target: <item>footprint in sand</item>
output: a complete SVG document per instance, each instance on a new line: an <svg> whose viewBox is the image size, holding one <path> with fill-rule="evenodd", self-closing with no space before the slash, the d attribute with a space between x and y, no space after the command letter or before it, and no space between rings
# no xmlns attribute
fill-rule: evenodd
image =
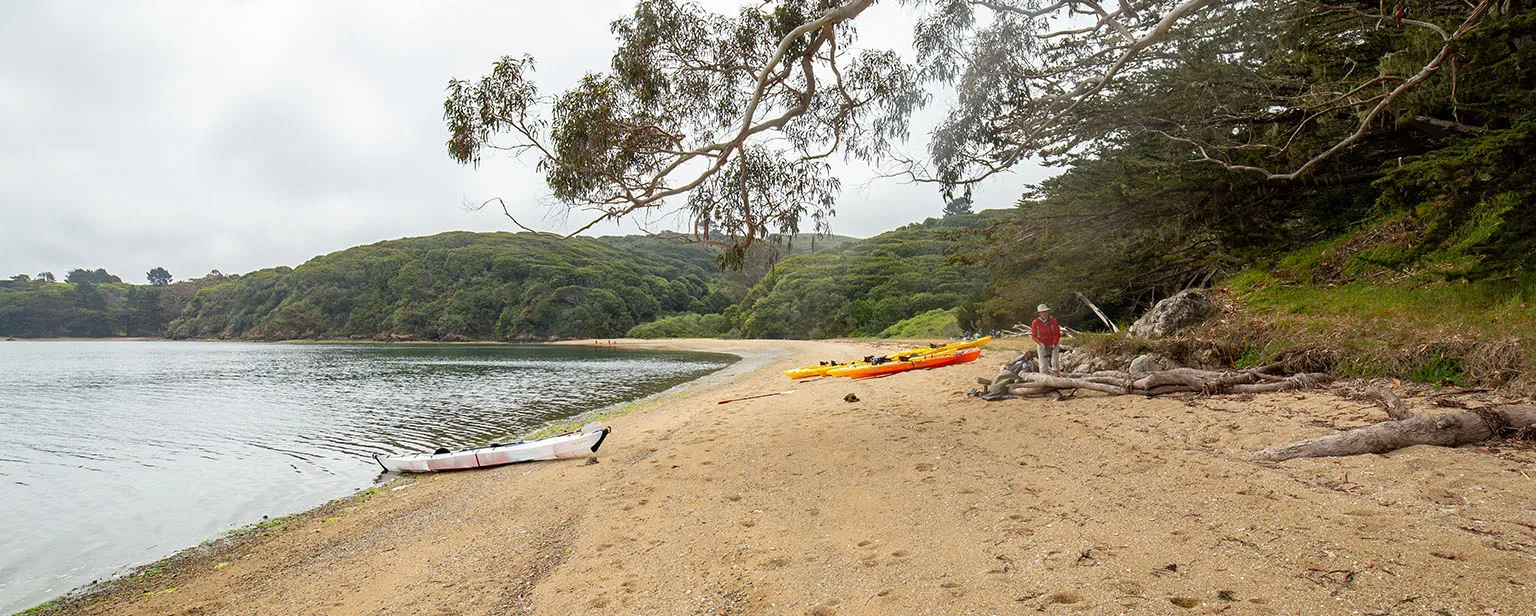
<svg viewBox="0 0 1536 616"><path fill-rule="evenodd" d="M931 463L919 463L914 466L914 469L920 472L927 472L932 471L936 469L936 465Z"/></svg>
<svg viewBox="0 0 1536 616"><path fill-rule="evenodd" d="M1196 607L1201 603L1198 599L1184 597L1173 597L1169 599L1170 603L1185 609L1190 609Z"/></svg>
<svg viewBox="0 0 1536 616"><path fill-rule="evenodd" d="M1063 591L1050 594L1045 599L1046 604L1062 604L1066 605L1079 603L1084 600L1083 596L1077 592L1069 591Z"/></svg>
<svg viewBox="0 0 1536 616"><path fill-rule="evenodd" d="M744 527L752 527L756 525L757 521L750 519L740 521L740 525Z"/></svg>
<svg viewBox="0 0 1536 616"><path fill-rule="evenodd" d="M762 569L769 570L782 568L790 564L790 560L782 557L776 557L768 560L759 567Z"/></svg>
<svg viewBox="0 0 1536 616"><path fill-rule="evenodd" d="M736 502L742 500L742 495L738 494L725 495L725 499L732 502Z"/></svg>

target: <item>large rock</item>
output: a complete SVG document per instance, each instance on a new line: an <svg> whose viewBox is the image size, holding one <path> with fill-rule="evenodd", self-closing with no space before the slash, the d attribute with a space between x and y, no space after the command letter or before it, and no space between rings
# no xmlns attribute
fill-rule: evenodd
<svg viewBox="0 0 1536 616"><path fill-rule="evenodd" d="M1155 304L1153 308L1136 321L1129 330L1130 336L1145 338L1169 336L1179 330L1201 322L1215 315L1219 310L1214 300L1202 290L1192 289L1178 293Z"/></svg>
<svg viewBox="0 0 1536 616"><path fill-rule="evenodd" d="M1143 354L1132 360L1129 366L1128 372L1135 374L1145 374L1167 370L1180 367L1177 363L1167 358L1158 355L1150 354Z"/></svg>

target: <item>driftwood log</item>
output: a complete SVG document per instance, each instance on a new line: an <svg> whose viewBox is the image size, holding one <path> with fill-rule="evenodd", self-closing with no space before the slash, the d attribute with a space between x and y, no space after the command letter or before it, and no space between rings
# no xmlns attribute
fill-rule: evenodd
<svg viewBox="0 0 1536 616"><path fill-rule="evenodd" d="M1009 387L1009 392L1017 396L1045 395L1066 390L1090 390L1116 395L1134 395L1155 396L1176 393L1198 393L1211 394L1271 392L1321 387L1332 380L1329 375L1322 373L1306 373L1284 376L1275 373L1280 369L1274 365L1255 369L1232 372L1220 372L1183 368L1140 374L1112 371L1060 376L1036 373L1019 374L1020 381Z"/></svg>
<svg viewBox="0 0 1536 616"><path fill-rule="evenodd" d="M1384 409L1390 420L1359 428L1259 451L1253 458L1264 461L1279 461L1310 457L1334 457L1386 452L1421 444L1452 447L1484 441L1521 430L1536 430L1536 405L1522 404L1491 406L1455 413L1417 416L1392 392L1380 387L1365 391L1363 396L1374 401ZM1223 394L1228 393L1258 393L1317 388L1332 382L1332 377L1323 373L1303 373L1281 377L1285 367L1277 364L1244 371L1219 372L1182 368L1143 374L1109 371L1061 376L1033 373L1019 374L1019 381L1009 386L1009 392L1016 396L1060 395L1064 391L1086 390L1115 395L1136 395L1155 396L1173 393Z"/></svg>
<svg viewBox="0 0 1536 616"><path fill-rule="evenodd" d="M1415 415L1392 393L1383 389L1376 389L1366 393L1385 408L1391 420L1355 429L1259 451L1253 457L1258 460L1277 461L1311 457L1333 457L1386 452L1421 444L1454 447L1499 437L1507 433L1536 426L1536 405L1504 405L1479 408L1464 412L1433 415Z"/></svg>

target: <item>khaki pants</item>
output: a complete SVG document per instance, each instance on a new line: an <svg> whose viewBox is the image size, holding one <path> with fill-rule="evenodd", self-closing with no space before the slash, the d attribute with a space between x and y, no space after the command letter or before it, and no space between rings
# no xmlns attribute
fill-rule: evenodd
<svg viewBox="0 0 1536 616"><path fill-rule="evenodd" d="M1038 360L1041 373L1046 374L1059 371L1060 367L1059 349L1057 345L1045 345L1041 344L1037 345L1038 351Z"/></svg>

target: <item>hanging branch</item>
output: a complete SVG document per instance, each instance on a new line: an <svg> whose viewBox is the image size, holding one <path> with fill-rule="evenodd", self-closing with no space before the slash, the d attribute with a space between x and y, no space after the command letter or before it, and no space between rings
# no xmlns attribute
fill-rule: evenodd
<svg viewBox="0 0 1536 616"><path fill-rule="evenodd" d="M1468 1L1465 14L1451 4L1425 8L1435 18L1458 16L1462 24L1453 31L1425 18L1371 14L1352 4L1302 0L1295 3L1260 3L1235 0L1151 0L1110 10L1095 0L1066 0L1050 3L1033 0L936 0L919 3L933 8L919 29L916 44L928 75L954 83L959 97L954 110L936 131L930 147L935 170L908 159L897 174L919 182L936 182L951 190L968 187L1032 157L1048 163L1124 134L1147 131L1187 144L1198 160L1275 180L1296 180L1364 139L1405 94L1424 84L1454 57L1456 46L1485 19L1495 0ZM1294 31L1335 46L1365 45L1376 30L1410 27L1435 37L1438 47L1413 75L1376 74L1386 67L1331 76L1327 72L1301 77L1283 66L1289 61L1275 39ZM1355 128L1307 151L1291 153L1300 135L1336 131L1319 126L1319 120L1346 118ZM1145 97L1184 90L1211 93L1187 105L1157 110ZM1298 161L1287 171L1221 154L1282 153ZM1379 58L1418 53L1411 42L1390 41L1402 47ZM1278 143L1256 127L1283 125Z"/></svg>
<svg viewBox="0 0 1536 616"><path fill-rule="evenodd" d="M633 16L613 23L619 45L610 73L587 75L577 86L554 98L540 96L532 80L533 58L502 58L479 83L451 80L444 106L450 156L463 164L478 164L486 149L533 157L556 201L567 208L596 214L563 237L572 237L602 223L660 207L669 199L684 196L700 240L728 236L739 251L772 232L794 233L807 214L822 232L840 186L823 159L839 151L852 158L873 159L885 154L891 140L905 137L907 115L927 100L916 77L895 53L849 49L853 22L874 0L847 0L810 15L804 3L744 8L734 18L707 12L697 6L663 1L640 2Z"/></svg>

